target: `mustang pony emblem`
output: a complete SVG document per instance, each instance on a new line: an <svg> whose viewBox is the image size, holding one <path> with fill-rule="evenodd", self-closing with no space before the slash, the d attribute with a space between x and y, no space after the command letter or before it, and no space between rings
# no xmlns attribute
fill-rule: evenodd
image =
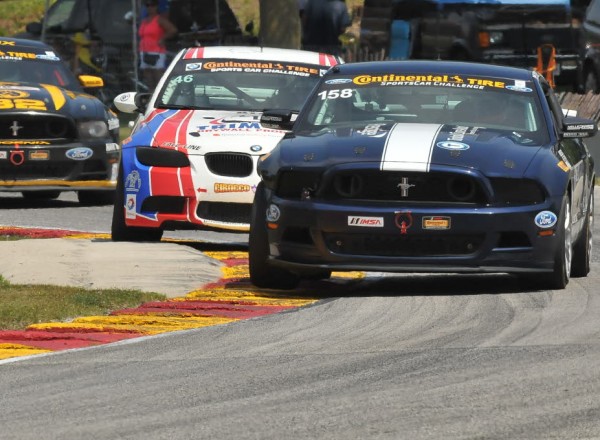
<svg viewBox="0 0 600 440"><path fill-rule="evenodd" d="M402 197L408 197L408 191L411 187L415 187L414 183L413 185L408 183L408 178L404 177L403 177L400 182L397 186L397 188L400 188Z"/></svg>
<svg viewBox="0 0 600 440"><path fill-rule="evenodd" d="M12 132L13 137L14 137L18 136L18 132L21 128L25 128L22 126L18 125L18 121L15 120L9 128L13 131Z"/></svg>

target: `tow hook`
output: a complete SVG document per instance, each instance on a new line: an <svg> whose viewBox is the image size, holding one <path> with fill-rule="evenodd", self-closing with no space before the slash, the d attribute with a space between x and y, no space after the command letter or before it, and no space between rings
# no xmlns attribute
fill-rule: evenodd
<svg viewBox="0 0 600 440"><path fill-rule="evenodd" d="M16 166L19 166L23 164L25 160L25 156L24 151L20 150L16 149L18 150L11 150L10 153L9 159L12 164Z"/></svg>

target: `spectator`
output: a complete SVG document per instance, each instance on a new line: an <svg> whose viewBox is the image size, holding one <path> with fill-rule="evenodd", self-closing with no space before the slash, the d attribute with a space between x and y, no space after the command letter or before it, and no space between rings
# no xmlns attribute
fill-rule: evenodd
<svg viewBox="0 0 600 440"><path fill-rule="evenodd" d="M342 45L339 37L345 32L346 28L350 26L351 22L347 7L343 0L307 0L302 13L303 29L303 47L309 50L313 50L335 54L341 54Z"/></svg>
<svg viewBox="0 0 600 440"><path fill-rule="evenodd" d="M158 9L158 0L147 0L145 4L147 12L147 16L141 20L139 30L139 36L140 66L145 84L152 90L155 88L166 68L167 56L166 41L177 34L177 29L169 20L166 16L159 14Z"/></svg>

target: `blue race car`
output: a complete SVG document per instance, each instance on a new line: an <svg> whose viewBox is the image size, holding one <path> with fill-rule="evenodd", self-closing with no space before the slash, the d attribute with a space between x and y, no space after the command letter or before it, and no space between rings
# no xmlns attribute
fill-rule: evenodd
<svg viewBox="0 0 600 440"><path fill-rule="evenodd" d="M289 131L273 151L263 156L257 165L261 181L255 195L249 239L249 268L252 283L258 287L291 289L302 279L326 278L334 271L443 272L513 272L546 288L563 289L571 276L585 276L589 273L592 243L594 171L593 160L582 138L596 134L595 121L566 115L549 83L538 73L518 68L472 63L413 61L355 63L336 66L323 76L298 115L284 110L265 111L260 124Z"/></svg>

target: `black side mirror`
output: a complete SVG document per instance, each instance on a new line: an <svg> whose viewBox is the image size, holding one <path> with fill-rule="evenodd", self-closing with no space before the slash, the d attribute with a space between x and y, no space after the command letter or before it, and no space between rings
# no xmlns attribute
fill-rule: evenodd
<svg viewBox="0 0 600 440"><path fill-rule="evenodd" d="M292 117L294 114L291 110L283 109L275 109L271 110L267 110L261 115L260 122L261 125L266 128L269 128L288 131L292 129L294 124Z"/></svg>
<svg viewBox="0 0 600 440"><path fill-rule="evenodd" d="M26 30L29 34L36 35L41 35L42 31L42 24L39 22L31 22L26 25Z"/></svg>
<svg viewBox="0 0 600 440"><path fill-rule="evenodd" d="M143 113L147 110L147 106L152 96L152 93L137 93L134 100L136 106L142 114Z"/></svg>

